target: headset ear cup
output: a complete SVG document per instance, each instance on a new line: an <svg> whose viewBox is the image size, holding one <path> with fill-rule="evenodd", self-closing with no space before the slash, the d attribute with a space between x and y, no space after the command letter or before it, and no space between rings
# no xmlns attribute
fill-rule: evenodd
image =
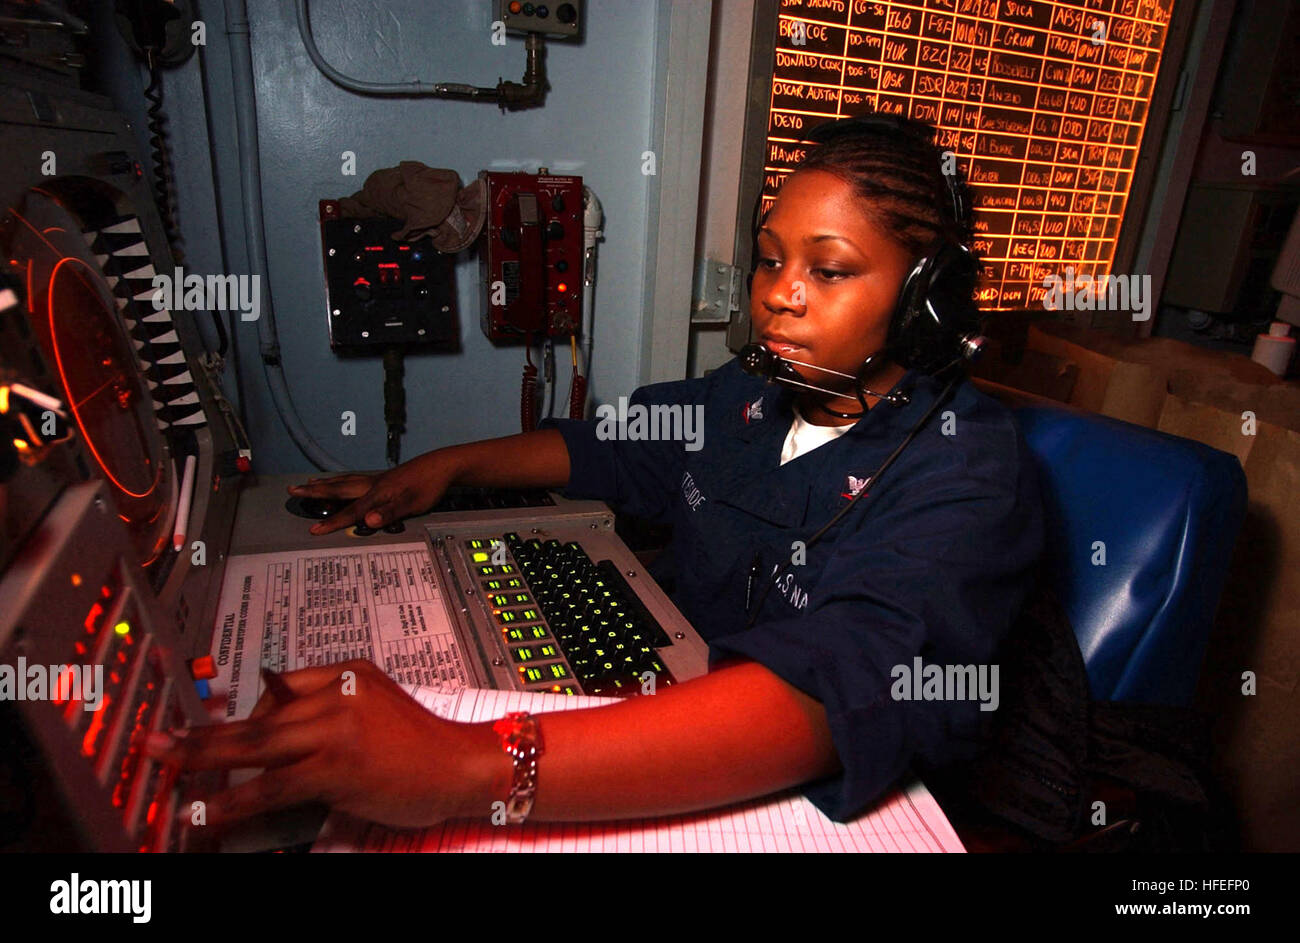
<svg viewBox="0 0 1300 943"><path fill-rule="evenodd" d="M891 359L907 368L915 367L916 325L924 299L922 287L928 280L928 273L932 264L932 258L928 255L917 263L907 277L902 288L891 320L886 343L891 352Z"/></svg>
<svg viewBox="0 0 1300 943"><path fill-rule="evenodd" d="M979 268L978 259L964 246L949 246L941 279L935 281L933 294L940 332L936 354L936 369L940 369L955 360L965 358L964 339L972 333L979 334L981 327L981 316L975 297Z"/></svg>
<svg viewBox="0 0 1300 943"><path fill-rule="evenodd" d="M979 329L979 313L973 298L978 265L971 253L963 247L945 244L919 264L905 285L891 332L894 349L893 359L904 366L932 374L962 356L961 340L966 334Z"/></svg>

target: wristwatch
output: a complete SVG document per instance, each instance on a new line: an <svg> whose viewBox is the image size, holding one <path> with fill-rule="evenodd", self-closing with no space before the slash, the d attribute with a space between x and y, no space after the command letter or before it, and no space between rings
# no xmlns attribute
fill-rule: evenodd
<svg viewBox="0 0 1300 943"><path fill-rule="evenodd" d="M502 748L514 761L514 771L509 796L506 803L507 823L520 824L525 821L533 806L536 792L538 765L537 761L544 751L540 728L536 718L526 712L511 712L493 724L493 731L498 734Z"/></svg>

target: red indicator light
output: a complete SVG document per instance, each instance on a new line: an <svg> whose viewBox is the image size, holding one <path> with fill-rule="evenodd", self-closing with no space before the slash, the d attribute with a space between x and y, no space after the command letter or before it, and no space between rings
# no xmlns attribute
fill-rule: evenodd
<svg viewBox="0 0 1300 943"><path fill-rule="evenodd" d="M557 292L564 293L568 291L567 283L563 282L557 283Z"/></svg>
<svg viewBox="0 0 1300 943"><path fill-rule="evenodd" d="M113 699L107 695L103 695L103 701L95 712L91 722L83 738L81 751L83 755L89 757L95 754L97 740L104 727L104 723L107 716L107 710Z"/></svg>

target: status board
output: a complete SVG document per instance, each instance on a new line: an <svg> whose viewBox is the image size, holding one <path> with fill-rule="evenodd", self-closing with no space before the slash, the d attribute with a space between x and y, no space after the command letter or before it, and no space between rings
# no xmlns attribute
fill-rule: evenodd
<svg viewBox="0 0 1300 943"><path fill-rule="evenodd" d="M781 0L764 160L763 211L769 207L785 177L806 152L805 135L819 124L840 117L872 112L903 115L937 127L936 143L954 159L972 187L976 250L987 266L978 291L981 309L1000 310L1042 306L1045 278L1066 270L1106 277L1111 268L1175 0L916 0L910 3L857 0Z"/></svg>

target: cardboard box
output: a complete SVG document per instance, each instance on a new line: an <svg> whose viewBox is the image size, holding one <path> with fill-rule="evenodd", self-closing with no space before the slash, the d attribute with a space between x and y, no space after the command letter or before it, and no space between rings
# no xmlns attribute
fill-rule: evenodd
<svg viewBox="0 0 1300 943"><path fill-rule="evenodd" d="M1246 412L1252 412L1257 420L1300 432L1300 382L1279 382L1263 385L1241 380L1228 375L1196 370L1179 369L1171 372L1168 385L1168 393L1179 398L1212 406L1241 417Z"/></svg>
<svg viewBox="0 0 1300 943"><path fill-rule="evenodd" d="M1224 408L1169 394L1157 423L1159 430L1192 438L1238 456L1247 478L1248 509L1235 548L1200 679L1196 706L1214 718L1215 775L1233 805L1244 851L1300 851L1300 431L1256 419L1253 436L1238 407L1254 407L1257 414L1277 407L1224 398ZM1182 385L1222 393L1222 384L1184 375ZM1254 679L1254 693L1246 693L1247 680ZM1244 397L1245 390L1233 389L1234 397ZM1262 402L1268 390L1258 390Z"/></svg>
<svg viewBox="0 0 1300 943"><path fill-rule="evenodd" d="M971 372L974 377L1007 387L1032 393L1059 402L1069 402L1079 374L1078 365L1064 358L1035 350L1023 349L1013 352L997 340L990 339L983 354L975 363Z"/></svg>
<svg viewBox="0 0 1300 943"><path fill-rule="evenodd" d="M1227 377L1264 388L1283 382L1268 369L1242 355L1209 350L1167 338L1128 339L1045 319L1028 325L1027 348L1075 362L1080 371L1068 402L1086 410L1152 428L1158 423L1171 376L1177 370Z"/></svg>

